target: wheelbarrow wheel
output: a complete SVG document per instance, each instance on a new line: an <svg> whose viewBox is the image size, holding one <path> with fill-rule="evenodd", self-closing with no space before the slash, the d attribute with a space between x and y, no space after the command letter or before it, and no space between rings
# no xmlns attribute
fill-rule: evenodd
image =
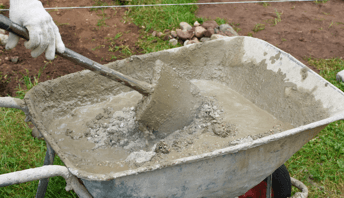
<svg viewBox="0 0 344 198"><path fill-rule="evenodd" d="M291 196L291 181L289 173L285 165L282 165L272 173L272 197L275 198L286 198ZM238 197L241 198L266 198L267 178L260 183L258 185L251 189L243 195Z"/></svg>

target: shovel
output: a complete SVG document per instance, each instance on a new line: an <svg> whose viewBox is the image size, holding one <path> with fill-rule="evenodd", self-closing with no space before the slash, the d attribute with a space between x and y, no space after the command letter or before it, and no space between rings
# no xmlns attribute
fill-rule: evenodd
<svg viewBox="0 0 344 198"><path fill-rule="evenodd" d="M179 75L161 61L157 60L154 69L153 83L151 84L134 79L121 73L106 67L83 56L67 48L66 48L64 53L55 52L60 56L96 73L116 81L137 91L144 96L142 100L141 100L136 108L136 120L139 122L141 130L156 131L159 138L163 138L172 132L178 130L191 123L197 112L198 112L201 101L197 87L187 80ZM13 33L29 41L29 34L26 28L19 25L13 22L8 18L0 14L0 28Z"/></svg>

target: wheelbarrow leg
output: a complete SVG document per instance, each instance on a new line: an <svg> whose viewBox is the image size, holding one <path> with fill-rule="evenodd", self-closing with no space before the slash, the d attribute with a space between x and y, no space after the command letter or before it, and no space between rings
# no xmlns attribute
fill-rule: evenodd
<svg viewBox="0 0 344 198"><path fill-rule="evenodd" d="M266 198L271 198L271 194L272 182L272 174L268 176L267 179L267 185Z"/></svg>
<svg viewBox="0 0 344 198"><path fill-rule="evenodd" d="M37 188L36 198L44 198L47 188L49 180L49 178L44 178L46 179L42 179L39 181L38 190ZM46 157L45 155L44 165L53 165L55 154L55 152L51 147L48 142L46 142L47 148Z"/></svg>

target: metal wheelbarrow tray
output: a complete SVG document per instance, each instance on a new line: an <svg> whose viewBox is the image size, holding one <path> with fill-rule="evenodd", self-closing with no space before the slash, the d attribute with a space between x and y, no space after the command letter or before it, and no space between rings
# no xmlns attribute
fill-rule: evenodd
<svg viewBox="0 0 344 198"><path fill-rule="evenodd" d="M61 149L47 129L50 123L47 121L66 114L75 108L106 100L111 96L130 91L127 87L86 70L64 76L54 80L40 83L27 93L21 108L27 111L28 117L42 134L47 142L62 160L73 175L81 179L88 192L94 197L238 197L256 185L284 163L305 144L330 123L344 118L344 93L290 55L262 40L249 37L229 37L225 38L144 55L134 56L108 64L107 66L137 79L149 82L153 72L151 67L158 58L181 73L188 79L199 79L216 81L225 84L280 120L294 124L296 128L237 145L198 155L178 159L167 165L158 164L152 168L141 168L119 172L109 172L105 174L94 174L78 168ZM91 93L99 101L93 101L87 96ZM7 104L2 106L18 108L14 102L12 106Z"/></svg>

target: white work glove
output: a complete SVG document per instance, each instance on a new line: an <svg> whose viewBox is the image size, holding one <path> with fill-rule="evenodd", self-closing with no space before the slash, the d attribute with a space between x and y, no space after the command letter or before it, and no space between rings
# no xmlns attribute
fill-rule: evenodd
<svg viewBox="0 0 344 198"><path fill-rule="evenodd" d="M10 0L10 11L9 16L12 21L27 28L29 32L30 39L24 43L26 48L32 50L31 55L35 58L37 57L45 51L45 57L49 60L53 60L55 56L55 48L58 52L62 53L65 51L65 47L58 29L49 13L44 9L42 3L37 0ZM14 34L10 33L6 47L6 49L11 49L15 47L19 41L19 37Z"/></svg>

